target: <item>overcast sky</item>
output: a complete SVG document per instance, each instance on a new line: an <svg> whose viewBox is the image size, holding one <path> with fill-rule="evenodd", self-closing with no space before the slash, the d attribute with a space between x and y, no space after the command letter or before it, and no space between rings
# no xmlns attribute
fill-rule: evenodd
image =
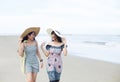
<svg viewBox="0 0 120 82"><path fill-rule="evenodd" d="M120 0L0 0L0 34L19 34L24 31L27 27L34 26L40 26L41 28L41 33L45 33L46 28L52 27L57 29L66 34L120 34Z"/></svg>

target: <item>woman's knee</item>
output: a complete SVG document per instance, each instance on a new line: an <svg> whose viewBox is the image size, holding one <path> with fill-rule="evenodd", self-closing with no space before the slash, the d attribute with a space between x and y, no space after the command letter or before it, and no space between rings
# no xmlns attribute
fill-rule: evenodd
<svg viewBox="0 0 120 82"><path fill-rule="evenodd" d="M27 78L27 82L34 82L34 79L31 78Z"/></svg>

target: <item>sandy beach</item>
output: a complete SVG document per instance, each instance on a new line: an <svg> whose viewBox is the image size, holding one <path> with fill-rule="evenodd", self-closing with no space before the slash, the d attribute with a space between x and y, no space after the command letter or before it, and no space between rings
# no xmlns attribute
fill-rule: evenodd
<svg viewBox="0 0 120 82"><path fill-rule="evenodd" d="M64 65L62 74L61 78L61 82L120 82L120 64L118 64L107 62L101 61L85 58L75 56L71 56L69 53L67 57L65 57L63 56ZM25 75L21 72L20 68L19 57L17 51L17 43L18 37L16 36L0 36L0 51L1 49L0 58L0 82L25 82ZM46 67L44 63L44 67L42 70L41 68L39 74L38 72L37 81L35 82L49 82L48 77L46 71ZM43 59L45 64L47 58L42 54Z"/></svg>

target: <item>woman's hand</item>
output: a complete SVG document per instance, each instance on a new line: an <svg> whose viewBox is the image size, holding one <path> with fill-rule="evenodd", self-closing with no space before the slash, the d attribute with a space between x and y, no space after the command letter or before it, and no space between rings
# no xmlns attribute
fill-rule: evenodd
<svg viewBox="0 0 120 82"><path fill-rule="evenodd" d="M63 53L66 57L67 55L67 47L66 42L67 44L66 38L63 38L63 45L64 43Z"/></svg>
<svg viewBox="0 0 120 82"><path fill-rule="evenodd" d="M17 51L22 58L24 55L24 44L22 43L20 43Z"/></svg>
<svg viewBox="0 0 120 82"><path fill-rule="evenodd" d="M44 42L41 44L41 48L43 48L45 46L46 42Z"/></svg>
<svg viewBox="0 0 120 82"><path fill-rule="evenodd" d="M48 57L50 52L45 49L44 48L44 47L46 43L47 42L43 42L41 45L42 52L43 52L46 57Z"/></svg>
<svg viewBox="0 0 120 82"><path fill-rule="evenodd" d="M67 40L66 42L66 38L63 38L63 44L65 44L66 46Z"/></svg>
<svg viewBox="0 0 120 82"><path fill-rule="evenodd" d="M18 48L17 52L21 51L19 50L24 48L23 47L22 38L20 37L19 36L18 44Z"/></svg>
<svg viewBox="0 0 120 82"><path fill-rule="evenodd" d="M40 68L43 68L44 66L43 62L40 62Z"/></svg>
<svg viewBox="0 0 120 82"><path fill-rule="evenodd" d="M20 37L18 41L19 44L21 44L23 39Z"/></svg>

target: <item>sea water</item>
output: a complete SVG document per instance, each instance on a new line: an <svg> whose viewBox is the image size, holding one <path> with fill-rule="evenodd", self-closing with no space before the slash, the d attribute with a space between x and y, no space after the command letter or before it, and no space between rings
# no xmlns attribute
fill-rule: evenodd
<svg viewBox="0 0 120 82"><path fill-rule="evenodd" d="M71 55L82 57L94 59L99 60L115 63L120 64L120 36L116 35L63 35L66 37L68 48L68 54ZM41 35L37 37L37 39L39 43L40 44L45 41L47 43L52 39L49 36L45 35Z"/></svg>

